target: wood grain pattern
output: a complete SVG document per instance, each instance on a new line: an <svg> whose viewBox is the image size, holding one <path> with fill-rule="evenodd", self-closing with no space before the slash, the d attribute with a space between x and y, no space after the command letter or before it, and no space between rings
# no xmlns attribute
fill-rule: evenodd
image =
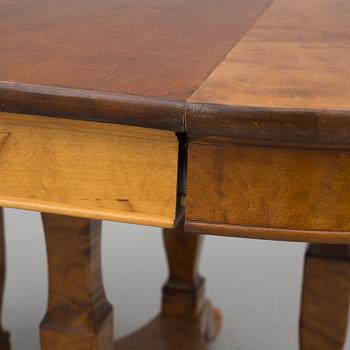
<svg viewBox="0 0 350 350"><path fill-rule="evenodd" d="M350 91L349 86L350 74L347 63L350 59L350 3L345 0L335 0L330 2L326 0L277 0L268 9L202 85L190 99L194 102L229 104L240 106L251 106L311 109L350 110Z"/></svg>
<svg viewBox="0 0 350 350"><path fill-rule="evenodd" d="M205 280L199 273L198 268L203 240L203 236L197 234L185 232L183 221L174 229L167 229L163 230L163 234L164 244L168 262L169 272L169 276L167 281L163 288L162 309L161 317L168 318L175 318L192 321L193 326L197 328L196 334L199 334L208 341L215 339L220 331L222 322L220 312L216 309L212 307L211 303L205 296Z"/></svg>
<svg viewBox="0 0 350 350"><path fill-rule="evenodd" d="M350 111L350 72L347 65L350 60L350 3L346 0L276 0L218 66L190 99L192 105L187 116L188 131L215 134L236 134L239 130L243 133L262 138L278 138L283 139L285 135L296 138L303 136L325 138L324 133L346 133L344 139L349 139L350 127L348 122Z"/></svg>
<svg viewBox="0 0 350 350"><path fill-rule="evenodd" d="M78 90L70 88L65 88L33 85L4 82L0 82L0 110L15 113L60 117L71 119L103 122L107 123L132 125L158 129L164 129L179 132L184 132L184 113L186 104L184 101L129 95L123 95L115 93L89 90Z"/></svg>
<svg viewBox="0 0 350 350"><path fill-rule="evenodd" d="M178 140L174 133L98 123L50 118L12 115L1 113L0 118L0 140L4 140L0 150L1 161L0 170L0 203L4 206L83 217L112 220L166 227L171 227L176 223L178 172Z"/></svg>
<svg viewBox="0 0 350 350"><path fill-rule="evenodd" d="M328 146L334 144L345 144L349 145L350 135L349 112L337 110L332 111L314 110L291 110L280 108L245 107L226 105L196 103L190 103L186 111L186 130L189 134L194 136L203 135L222 137L229 137L237 139L243 139L250 142L258 141L264 143L273 141L282 143L289 142L305 144L308 143Z"/></svg>
<svg viewBox="0 0 350 350"><path fill-rule="evenodd" d="M194 0L116 0L92 1L64 0L48 4L45 0L0 0L0 45L1 49L0 66L0 109L14 112L41 114L44 105L48 115L78 116L102 121L108 119L113 121L154 127L158 124L164 128L179 131L179 121L183 124L182 115L177 114L177 106L172 110L173 102L169 103L170 114L165 116L162 112L162 106L167 105L170 99L186 101L257 19L272 0L216 0L201 2ZM157 115L142 116L135 105L157 105L153 112ZM132 96L161 97L163 102L141 99L133 100ZM30 95L21 93L11 83L24 84ZM45 96L35 93L37 86L43 86ZM96 113L88 113L86 105L92 106ZM56 88L67 88L66 95ZM106 92L112 94L106 103Z"/></svg>
<svg viewBox="0 0 350 350"><path fill-rule="evenodd" d="M208 234L226 236L265 240L291 241L302 242L336 244L343 244L349 242L349 231L336 231L314 230L303 230L268 227L258 227L228 224L214 222L200 221L188 219L185 224L186 231L192 233Z"/></svg>
<svg viewBox="0 0 350 350"><path fill-rule="evenodd" d="M103 286L101 267L100 247L101 241L101 221L48 214L42 214L47 248L49 275L49 300L47 312L41 324L41 339L42 349L93 350L132 349L152 349L157 350L194 349L203 350L207 349L205 342L212 340L216 337L221 327L221 317L219 312L211 307L210 302L204 298L204 280L198 275L198 263L201 246L201 236L184 233L183 220L175 230L168 229L164 231L164 238L169 267L169 278L163 290L162 313L139 331L121 340L113 342L113 329L112 308L106 298Z"/></svg>
<svg viewBox="0 0 350 350"><path fill-rule="evenodd" d="M2 328L1 316L2 314L3 295L5 286L6 268L5 242L4 224L3 219L3 210L4 209L0 208L0 350L10 350L10 338L9 333Z"/></svg>
<svg viewBox="0 0 350 350"><path fill-rule="evenodd" d="M199 274L198 267L203 240L203 236L195 234L186 234L182 223L175 229L163 230L164 245L167 257L169 269L169 275L168 280L163 288L162 314L166 316L173 316L182 317L190 319L196 319L202 312L206 302L204 295L204 278Z"/></svg>
<svg viewBox="0 0 350 350"><path fill-rule="evenodd" d="M348 245L311 245L306 254L305 261L304 279L300 320L300 350L343 350L346 341L349 307L350 277L350 258Z"/></svg>
<svg viewBox="0 0 350 350"><path fill-rule="evenodd" d="M186 201L186 219L193 230L202 223L209 233L219 234L222 228L222 234L275 239L322 240L348 242L350 238L350 189L348 179L350 175L350 150L327 150L315 148L268 146L228 143L204 143L198 142L190 142L188 168L188 187ZM212 230L210 223L214 224Z"/></svg>
<svg viewBox="0 0 350 350"><path fill-rule="evenodd" d="M113 314L112 307L106 298L103 286L100 255L101 225L100 221L49 214L42 214L43 219L47 250L49 277L49 296L48 309L40 327L41 341L41 349L46 350L113 350Z"/></svg>

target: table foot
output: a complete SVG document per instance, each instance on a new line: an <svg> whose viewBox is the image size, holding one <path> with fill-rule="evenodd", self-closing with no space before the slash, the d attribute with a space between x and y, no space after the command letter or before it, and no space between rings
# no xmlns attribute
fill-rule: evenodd
<svg viewBox="0 0 350 350"><path fill-rule="evenodd" d="M208 342L215 340L219 334L221 330L222 326L222 315L220 310L214 307L212 307L210 302L208 302L208 305L206 309L206 315L204 319L204 326L205 324L203 335L204 335L204 339Z"/></svg>
<svg viewBox="0 0 350 350"><path fill-rule="evenodd" d="M159 315L150 322L144 327L138 331L122 339L115 342L114 350L146 350L150 349L155 350L207 350L206 340L206 336L203 336L201 328L198 324L191 321ZM221 316L218 310L210 308L210 323L211 327L208 334L211 337L218 334L221 326Z"/></svg>

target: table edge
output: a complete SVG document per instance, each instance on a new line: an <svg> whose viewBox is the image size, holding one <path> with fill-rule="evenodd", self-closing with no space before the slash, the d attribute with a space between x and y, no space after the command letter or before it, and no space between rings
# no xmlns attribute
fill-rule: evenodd
<svg viewBox="0 0 350 350"><path fill-rule="evenodd" d="M90 121L129 125L180 132L184 132L184 114L186 102L184 101L167 99L155 97L148 97L99 91L76 89L25 84L0 81L0 111L14 113L38 115Z"/></svg>
<svg viewBox="0 0 350 350"><path fill-rule="evenodd" d="M137 126L205 136L219 136L260 140L281 141L346 144L350 143L350 110L291 109L287 108L240 106L205 103L198 103L154 97L128 95L106 92L34 85L5 82L0 82L0 111L14 113L38 115Z"/></svg>
<svg viewBox="0 0 350 350"><path fill-rule="evenodd" d="M349 244L350 239L349 236L349 231L340 231L297 229L278 228L270 227L265 227L247 226L228 224L210 222L193 220L189 220L185 219L185 230L190 233L205 234L242 238L246 238L281 241L302 242L322 243L343 244Z"/></svg>
<svg viewBox="0 0 350 350"><path fill-rule="evenodd" d="M267 107L258 107L227 105L204 103L189 103L186 109L186 132L193 135L210 136L216 136L236 138L243 138L264 141L315 143L326 143L347 144L350 140L350 110L330 110L308 109L299 109Z"/></svg>

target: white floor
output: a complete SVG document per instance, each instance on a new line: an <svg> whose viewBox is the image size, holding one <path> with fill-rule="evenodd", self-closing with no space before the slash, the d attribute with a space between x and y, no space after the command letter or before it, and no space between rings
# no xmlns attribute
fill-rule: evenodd
<svg viewBox="0 0 350 350"><path fill-rule="evenodd" d="M297 332L304 249L305 244L273 242L207 236L201 262L201 270L207 281L207 293L224 314L224 326L221 336L209 347L213 350L298 350ZM103 229L103 264L105 285L109 300L114 304L115 318L115 335L120 337L139 328L159 310L160 288L166 277L166 269L164 253L159 229L106 222ZM4 326L12 333L12 350L39 349L38 326L45 310L47 299L47 271L43 232L39 215L35 213L13 210L6 210L7 278L3 315ZM350 350L350 343L345 348Z"/></svg>

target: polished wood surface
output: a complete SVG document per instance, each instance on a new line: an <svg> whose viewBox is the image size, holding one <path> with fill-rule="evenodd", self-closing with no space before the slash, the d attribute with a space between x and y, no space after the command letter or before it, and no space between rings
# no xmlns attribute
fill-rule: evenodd
<svg viewBox="0 0 350 350"><path fill-rule="evenodd" d="M250 0L246 1L230 0L217 0L199 3L192 0L172 0L168 1L152 0L113 1L109 0L97 1L88 0L84 2L64 0L56 3L48 3L44 1L22 0L16 1L0 0L0 25L2 54L0 76L1 81L99 91L109 91L114 93L180 99L186 99L207 76L255 21L271 0Z"/></svg>
<svg viewBox="0 0 350 350"><path fill-rule="evenodd" d="M0 203L4 206L91 218L113 220L164 227L171 227L175 225L177 213L178 159L179 149L177 136L171 132L89 122L40 117L22 116L0 113L0 153L1 157L0 176Z"/></svg>
<svg viewBox="0 0 350 350"><path fill-rule="evenodd" d="M300 350L344 350L345 341L347 336L349 307L350 279L350 251L348 245L311 245L308 250L305 258L304 279L300 320Z"/></svg>
<svg viewBox="0 0 350 350"><path fill-rule="evenodd" d="M243 38L231 51L190 99L194 102L256 107L327 110L350 110L350 92L348 88L350 74L347 63L350 59L350 3L345 0L335 0L331 1L323 0L280 0L274 1Z"/></svg>
<svg viewBox="0 0 350 350"><path fill-rule="evenodd" d="M85 90L78 90L67 88L30 85L2 82L0 80L0 110L5 111L37 115L60 117L83 120L119 124L124 124L149 127L149 128L164 129L180 132L184 132L184 120L185 102L183 101L140 96L115 94L108 92Z"/></svg>
<svg viewBox="0 0 350 350"><path fill-rule="evenodd" d="M282 140L286 137L298 139L321 139L325 141L334 134L334 141L342 134L342 140L349 140L350 127L347 121L350 114L350 73L347 65L350 60L350 3L345 0L279 0L274 1L249 31L218 66L190 99L193 115L187 114L187 131L199 133L243 135L259 138L278 138Z"/></svg>
<svg viewBox="0 0 350 350"><path fill-rule="evenodd" d="M350 194L348 185L350 138L350 77L347 63L350 59L350 3L343 0L275 0L271 4L239 42L189 99L186 111L186 130L189 142L186 207L186 230L192 232L265 239L271 239L331 243L350 243Z"/></svg>
<svg viewBox="0 0 350 350"><path fill-rule="evenodd" d="M0 350L10 350L10 337L8 332L3 329L1 320L2 312L3 296L5 284L6 267L5 244L3 214L3 210L4 209L0 208Z"/></svg>
<svg viewBox="0 0 350 350"><path fill-rule="evenodd" d="M279 0L272 3L237 45L230 52L189 100L186 116L186 130L189 135L188 190L186 200L186 230L193 232L266 239L278 239L333 243L348 243L350 239L349 192L348 188L350 123L349 71L346 64L350 57L350 8L348 2L341 0L332 1L320 0L305 1L297 0Z"/></svg>
<svg viewBox="0 0 350 350"><path fill-rule="evenodd" d="M241 38L266 8L272 0L217 0L202 2L191 0L133 0L73 1L65 0L53 3L44 1L22 0L14 2L10 0L0 0L0 44L2 51L0 62L0 108L19 112L42 114L44 108L49 115L61 115L75 117L73 111L88 119L104 120L108 118L120 122L180 130L183 114L162 115L162 105L170 100L186 101L231 49ZM139 115L142 101L148 104L153 102L155 107L150 121ZM159 97L166 101L132 99L124 97L129 95L136 96ZM43 94L37 93L36 86L44 86ZM23 89L30 92L29 96L21 93ZM16 87L11 83L19 83L25 86ZM118 115L122 109L125 117ZM68 88L63 91L56 88Z"/></svg>
<svg viewBox="0 0 350 350"><path fill-rule="evenodd" d="M199 139L190 143L189 150L186 205L186 219L190 231L258 238L333 242L348 242L350 238L350 188L348 182L350 174L349 150L327 150L312 148L269 146L230 143L206 142Z"/></svg>
<svg viewBox="0 0 350 350"><path fill-rule="evenodd" d="M105 1L84 3L63 1L50 5L42 1L22 0L15 2L1 0L0 5L0 44L3 49L0 63L0 110L144 126L183 132L265 139L348 143L350 134L349 115L349 73L347 67L350 43L349 31L349 3L344 0L329 1L325 0L258 0L238 1L218 0L201 3L192 0L146 1L135 0L130 3Z"/></svg>

